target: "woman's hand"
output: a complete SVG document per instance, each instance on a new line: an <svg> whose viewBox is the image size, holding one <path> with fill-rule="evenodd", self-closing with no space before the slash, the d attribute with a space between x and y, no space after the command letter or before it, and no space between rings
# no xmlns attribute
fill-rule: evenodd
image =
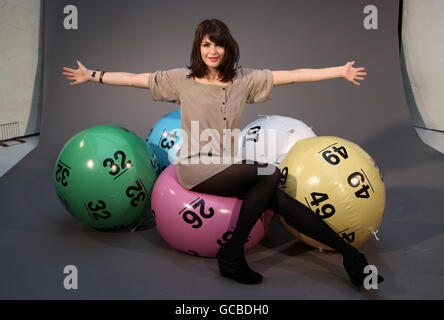
<svg viewBox="0 0 444 320"><path fill-rule="evenodd" d="M347 80L355 84L356 85L361 85L355 80L364 80L363 76L367 74L366 72L361 72L366 69L364 67L354 68L353 66L355 63L355 61L350 61L352 62L347 62L343 67L343 72L342 76Z"/></svg>
<svg viewBox="0 0 444 320"><path fill-rule="evenodd" d="M76 70L70 68L64 67L62 68L67 72L62 72L63 75L65 75L67 80L73 80L75 81L68 83L71 85L76 85L84 83L90 81L91 71L89 70L77 59L77 63L79 68Z"/></svg>

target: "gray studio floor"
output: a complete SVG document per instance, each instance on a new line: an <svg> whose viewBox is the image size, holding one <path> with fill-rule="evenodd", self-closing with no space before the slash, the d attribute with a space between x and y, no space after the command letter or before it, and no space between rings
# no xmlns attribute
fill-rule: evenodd
<svg viewBox="0 0 444 320"><path fill-rule="evenodd" d="M7 257L2 264L3 283L0 294L2 299L214 299L373 299L442 299L443 275L442 249L441 244L444 240L444 228L441 217L432 212L427 212L422 202L438 201L443 195L437 190L427 187L427 180L413 182L403 179L411 172L434 163L418 164L417 168L403 168L385 173L385 180L399 181L399 185L387 185L388 202L386 210L390 214L384 219L378 236L381 240L370 239L363 249L370 261L376 265L387 280L376 290L358 290L351 285L342 267L342 261L338 254L321 252L307 247L296 240L283 228L278 219L274 219L270 234L256 247L248 252L249 262L266 277L261 287L240 285L219 276L215 260L190 256L170 248L160 237L153 224L149 222L135 232L109 233L97 232L72 219L58 202L53 202L51 175L54 159L48 159L36 149L39 137L33 136L25 143L1 149L2 171L14 167L1 178L11 188L3 198L10 201L8 208L14 210L15 219L2 224L0 237L3 248L7 248ZM80 276L79 289L68 291L63 288L63 268L71 263L78 268ZM28 193L26 184L10 182L18 180L29 183Z"/></svg>
<svg viewBox="0 0 444 320"><path fill-rule="evenodd" d="M39 134L30 136L20 138L24 143L17 142L13 140L6 141L7 147L0 147L0 177L1 177L22 159L31 151L38 146L39 140Z"/></svg>

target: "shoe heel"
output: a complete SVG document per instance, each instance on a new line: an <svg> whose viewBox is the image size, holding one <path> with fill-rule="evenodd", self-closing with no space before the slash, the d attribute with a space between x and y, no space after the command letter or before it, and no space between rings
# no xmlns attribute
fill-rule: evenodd
<svg viewBox="0 0 444 320"><path fill-rule="evenodd" d="M248 284L257 284L262 282L262 276L258 273L249 268L244 255L242 255L236 259L229 260L222 258L223 250L221 249L217 255L219 270L220 274L225 277L229 278L241 283Z"/></svg>

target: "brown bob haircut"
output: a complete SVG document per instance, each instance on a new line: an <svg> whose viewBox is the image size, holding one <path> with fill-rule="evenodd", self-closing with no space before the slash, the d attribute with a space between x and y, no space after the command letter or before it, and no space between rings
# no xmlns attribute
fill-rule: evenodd
<svg viewBox="0 0 444 320"><path fill-rule="evenodd" d="M224 57L217 69L220 74L220 81L225 82L232 81L237 69L239 58L239 48L237 43L230 33L228 27L221 21L217 19L203 20L198 26L195 32L195 36L191 53L190 66L187 67L192 71L188 76L188 78L194 77L203 78L206 74L208 70L206 65L201 58L200 45L206 34L210 40L220 46L224 47L225 51Z"/></svg>

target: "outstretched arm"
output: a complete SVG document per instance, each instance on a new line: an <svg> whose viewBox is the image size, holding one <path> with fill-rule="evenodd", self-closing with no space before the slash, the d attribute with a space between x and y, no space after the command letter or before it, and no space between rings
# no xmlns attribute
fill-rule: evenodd
<svg viewBox="0 0 444 320"><path fill-rule="evenodd" d="M150 74L148 73L137 74L124 72L104 72L102 79L102 83L104 84L124 86L128 86L140 88L148 88L148 78ZM74 69L63 67L64 72L61 73L66 77L67 80L75 80L69 83L71 85L76 85L81 84L87 82L99 82L100 71L90 70L85 67L78 59L77 61L78 69Z"/></svg>
<svg viewBox="0 0 444 320"><path fill-rule="evenodd" d="M351 61L342 66L319 69L299 69L288 71L272 71L273 77L273 85L276 86L289 84L293 83L304 82L311 82L343 77L345 79L357 85L361 85L355 80L364 80L363 76L368 73L362 71L366 69L364 67L354 68L355 61Z"/></svg>

